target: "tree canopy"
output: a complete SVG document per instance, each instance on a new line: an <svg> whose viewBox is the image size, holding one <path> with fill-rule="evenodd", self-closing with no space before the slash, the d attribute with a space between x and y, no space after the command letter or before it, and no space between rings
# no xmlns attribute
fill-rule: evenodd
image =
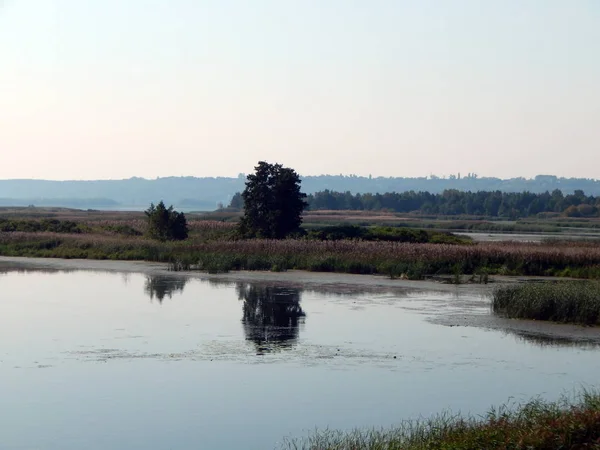
<svg viewBox="0 0 600 450"><path fill-rule="evenodd" d="M302 213L307 205L305 201L306 195L300 191L301 180L299 176L293 169L284 167L280 164L270 164L261 160L255 168L255 172L247 176L246 187L242 194L244 205L244 214L240 223L240 232L247 237L255 237L281 239L298 230L302 222Z"/></svg>
<svg viewBox="0 0 600 450"><path fill-rule="evenodd" d="M174 240L185 240L188 236L188 230L187 221L184 213L175 211L172 206L166 208L164 202L160 201L156 206L152 203L145 213L147 217L148 227L147 232L150 237L161 241Z"/></svg>

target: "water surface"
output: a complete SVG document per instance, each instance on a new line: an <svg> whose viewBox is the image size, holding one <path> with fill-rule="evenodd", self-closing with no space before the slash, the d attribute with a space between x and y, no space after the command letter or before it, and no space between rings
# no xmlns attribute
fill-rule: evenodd
<svg viewBox="0 0 600 450"><path fill-rule="evenodd" d="M511 397L521 401L538 394L550 399L584 385L594 385L600 372L599 346L474 327L441 325L439 318L452 315L489 315L489 300L484 296L465 293L397 289L299 288L297 284L269 282L215 282L166 275L128 274L82 271L10 271L0 274L0 384L3 388L0 412L0 448L5 449L226 449L273 449L284 436L299 436L318 428L342 428L392 425L402 419L430 415L448 408L479 414Z"/></svg>

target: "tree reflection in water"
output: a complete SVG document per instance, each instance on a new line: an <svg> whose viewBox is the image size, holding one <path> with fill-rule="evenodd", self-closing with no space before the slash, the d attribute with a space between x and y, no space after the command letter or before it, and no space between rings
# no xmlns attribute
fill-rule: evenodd
<svg viewBox="0 0 600 450"><path fill-rule="evenodd" d="M305 314L300 305L301 290L294 288L267 286L243 283L238 283L236 287L239 299L244 301L242 322L247 340L254 342L258 355L292 347L297 342L300 326L304 324Z"/></svg>
<svg viewBox="0 0 600 450"><path fill-rule="evenodd" d="M145 286L144 290L152 301L155 297L160 304L167 295L170 299L175 292L182 293L187 282L187 279L182 277L176 277L161 275L148 275L146 278Z"/></svg>

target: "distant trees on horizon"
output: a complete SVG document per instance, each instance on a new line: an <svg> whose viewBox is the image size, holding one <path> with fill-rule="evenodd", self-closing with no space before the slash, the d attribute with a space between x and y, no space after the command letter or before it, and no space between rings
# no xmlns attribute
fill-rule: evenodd
<svg viewBox="0 0 600 450"><path fill-rule="evenodd" d="M241 174L236 177L163 177L151 180L136 178L124 180L73 181L17 180L0 180L0 206L21 206L34 205L38 207L68 207L82 209L145 209L151 203L161 198L167 204L173 204L177 210L189 211L212 210L218 207L219 203L229 204L234 193L244 191L245 176ZM566 195L581 189L589 195L600 196L600 180L581 178L567 178L548 175L539 175L533 178L520 177L507 179L488 177L471 173L459 177L458 174L445 177L432 175L425 177L388 177L348 175L338 175L300 176L303 191L309 194L325 191L381 194L393 192L427 192L441 194L445 190L500 192L530 192L540 194L558 189Z"/></svg>
<svg viewBox="0 0 600 450"><path fill-rule="evenodd" d="M571 217L584 217L597 216L600 210L600 197L588 196L581 190L577 190L572 194L564 195L559 189L538 194L529 192L521 192L481 191L475 192L450 189L438 194L410 191L400 193L390 192L383 194L356 194L326 190L309 195L307 199L310 210L361 210L380 211L385 210L403 213L418 212L426 214L453 215L475 215L512 218L532 216L542 213L556 213Z"/></svg>
<svg viewBox="0 0 600 450"><path fill-rule="evenodd" d="M581 190L577 190L572 194L565 195L559 190L541 193L522 192L480 191L476 192L453 190L446 190L439 194L422 191L390 192L382 194L377 193L353 194L349 192L340 192L326 190L307 195L308 210L345 210L388 211L402 213L415 213L441 215L471 215L507 218L511 219L546 214L559 214L569 217L592 217L600 215L600 196L588 196ZM239 210L243 209L244 203L241 193L236 193L231 200L230 208Z"/></svg>

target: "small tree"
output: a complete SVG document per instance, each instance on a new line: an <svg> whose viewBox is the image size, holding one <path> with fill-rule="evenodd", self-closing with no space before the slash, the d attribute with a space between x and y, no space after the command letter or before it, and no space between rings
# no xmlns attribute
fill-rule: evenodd
<svg viewBox="0 0 600 450"><path fill-rule="evenodd" d="M261 160L255 168L255 173L247 176L246 187L242 195L244 202L244 214L240 223L240 230L243 235L249 237L257 237L281 239L293 232L298 231L302 222L302 213L307 205L305 199L307 195L300 191L301 181L298 174L293 169L284 167L280 164L270 164Z"/></svg>
<svg viewBox="0 0 600 450"><path fill-rule="evenodd" d="M152 238L162 241L171 240L185 240L188 236L188 228L186 218L184 214L173 210L173 207L166 208L164 202L160 201L158 205L151 204L148 210L144 211L147 217L148 227L148 235Z"/></svg>

